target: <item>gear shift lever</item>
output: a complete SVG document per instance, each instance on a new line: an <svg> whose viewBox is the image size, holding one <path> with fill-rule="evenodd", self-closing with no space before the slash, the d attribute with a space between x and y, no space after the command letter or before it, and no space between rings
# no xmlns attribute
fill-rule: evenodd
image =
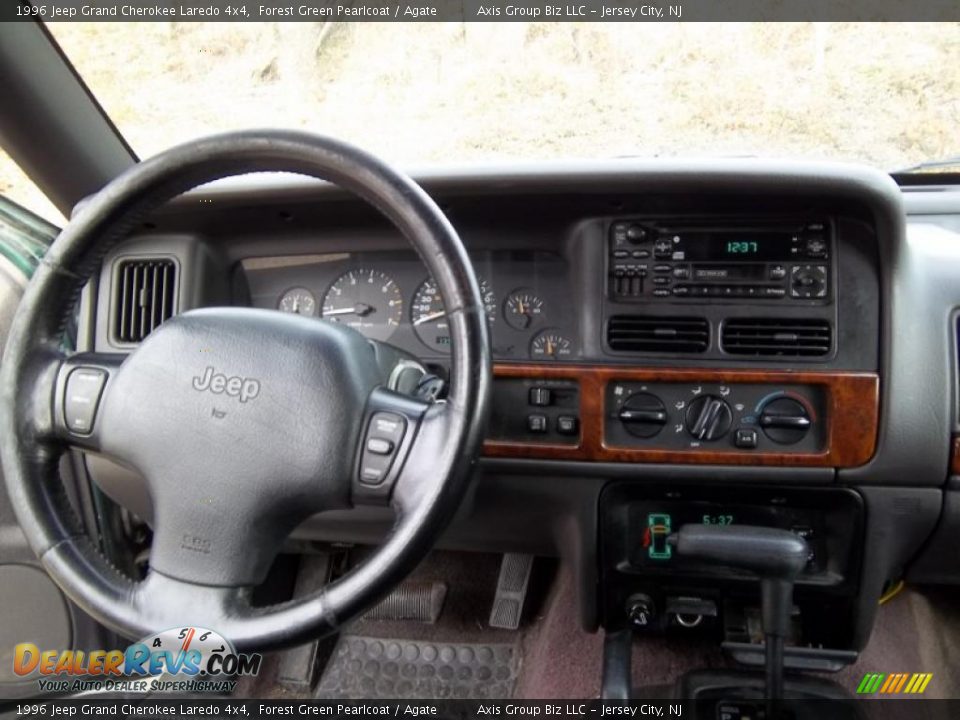
<svg viewBox="0 0 960 720"><path fill-rule="evenodd" d="M780 529L748 526L719 526L686 524L668 538L668 543L674 547L680 556L715 562L719 564L751 571L760 577L762 598L761 612L766 651L765 660L765 679L767 699L781 699L783 694L783 657L784 639L788 632L794 580L807 562L810 553L806 541L789 531Z"/></svg>

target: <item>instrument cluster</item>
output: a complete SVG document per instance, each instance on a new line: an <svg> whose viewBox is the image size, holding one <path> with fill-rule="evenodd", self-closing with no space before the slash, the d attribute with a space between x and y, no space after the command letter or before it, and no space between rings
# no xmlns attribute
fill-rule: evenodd
<svg viewBox="0 0 960 720"><path fill-rule="evenodd" d="M450 354L451 337L444 302L436 283L416 256L407 253L375 253L320 255L249 259L242 262L253 305L345 324L372 339L391 343L420 357L440 359ZM529 359L541 361L573 360L579 353L574 309L568 292L564 290L567 270L563 258L550 252L491 252L473 258L493 343L493 354L499 359Z"/></svg>

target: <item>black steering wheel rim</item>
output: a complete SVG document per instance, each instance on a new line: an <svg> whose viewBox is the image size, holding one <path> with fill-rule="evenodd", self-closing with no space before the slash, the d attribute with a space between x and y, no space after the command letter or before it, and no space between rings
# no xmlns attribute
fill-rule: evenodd
<svg viewBox="0 0 960 720"><path fill-rule="evenodd" d="M203 625L223 634L239 649L273 649L296 644L331 632L372 604L401 580L430 549L458 507L481 446L490 389L490 354L485 314L477 282L461 241L439 208L413 181L367 153L339 141L307 133L287 131L251 131L221 135L187 143L141 163L119 176L86 204L55 241L28 286L13 322L0 371L0 451L8 492L24 534L52 578L73 601L105 625L131 638L184 624ZM57 429L57 380L69 358L59 349L64 328L84 285L106 256L153 208L199 185L234 175L267 171L292 172L327 180L361 197L388 218L412 243L437 283L446 303L452 340L449 394L445 404L425 410L392 500L399 519L391 534L366 562L324 590L279 606L250 608L248 587L187 582L155 571L139 584L120 574L92 544L71 509L58 472L58 460L70 444Z"/></svg>

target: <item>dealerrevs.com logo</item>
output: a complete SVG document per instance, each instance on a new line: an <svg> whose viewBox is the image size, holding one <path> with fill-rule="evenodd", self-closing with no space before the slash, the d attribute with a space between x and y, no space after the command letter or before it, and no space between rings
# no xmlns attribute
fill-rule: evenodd
<svg viewBox="0 0 960 720"><path fill-rule="evenodd" d="M99 691L142 692L231 692L236 684L236 676L257 676L263 657L258 654L238 654L230 642L214 631L197 627L171 629L143 639L123 649L89 651L41 649L29 641L16 645L14 655L14 673L24 679L37 675L40 692L82 692Z"/></svg>

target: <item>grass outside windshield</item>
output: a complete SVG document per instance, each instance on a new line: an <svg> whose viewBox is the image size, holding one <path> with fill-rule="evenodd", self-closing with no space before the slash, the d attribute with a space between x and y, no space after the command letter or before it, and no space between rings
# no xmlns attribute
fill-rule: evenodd
<svg viewBox="0 0 960 720"><path fill-rule="evenodd" d="M214 132L253 127L299 128L341 137L392 161L410 165L497 159L644 156L760 155L862 161L888 170L960 152L960 24L795 24L335 23L152 23L53 23L48 26L134 149L145 158L177 143Z"/></svg>

